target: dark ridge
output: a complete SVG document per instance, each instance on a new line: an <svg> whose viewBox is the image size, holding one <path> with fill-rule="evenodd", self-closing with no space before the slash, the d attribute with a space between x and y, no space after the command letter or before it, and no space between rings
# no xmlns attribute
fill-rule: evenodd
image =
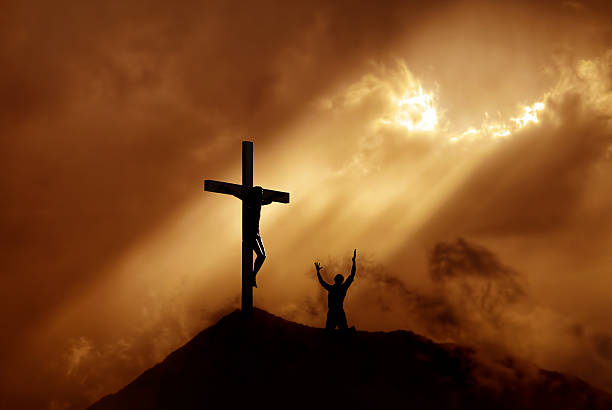
<svg viewBox="0 0 612 410"><path fill-rule="evenodd" d="M612 397L580 380L560 373L542 370L509 357L498 360L483 359L475 350L451 344L437 344L410 331L376 332L359 331L348 334L326 334L321 330L289 321L255 308L253 320L244 321L239 311L235 311L204 331L115 394L106 396L91 406L91 410L129 410L162 409L166 410L235 408L274 409L494 409L612 409Z"/></svg>

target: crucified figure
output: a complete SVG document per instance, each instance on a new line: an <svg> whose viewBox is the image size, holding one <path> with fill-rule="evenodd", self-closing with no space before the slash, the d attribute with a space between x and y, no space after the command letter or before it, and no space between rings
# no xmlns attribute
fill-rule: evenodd
<svg viewBox="0 0 612 410"><path fill-rule="evenodd" d="M247 230L247 242L256 254L251 279L251 285L257 288L256 277L266 258L266 254L263 242L259 230L259 226L262 206L272 203L272 200L267 200L263 198L263 189L258 185L247 190L245 198L243 194L234 195L245 202L247 209L247 219L248 223Z"/></svg>
<svg viewBox="0 0 612 410"><path fill-rule="evenodd" d="M259 232L259 223L261 207L272 202L281 203L289 203L289 193L262 188L257 186L253 188L253 143L249 141L242 141L242 184L237 184L212 180L204 179L204 190L210 192L231 195L240 199L242 203L242 246L241 259L242 295L241 302L242 312L245 317L253 317L253 287L257 284L254 280L253 249L257 254L257 258L255 270L255 275L259 270L266 256Z"/></svg>
<svg viewBox="0 0 612 410"><path fill-rule="evenodd" d="M352 258L352 265L351 272L345 282L343 275L337 274L334 278L334 284L331 285L324 281L320 273L321 267L320 263L315 262L315 265L318 279L322 287L328 291L328 311L326 323L326 330L334 330L336 326L342 330L347 330L348 328L346 317L343 307L343 303L348 289L354 280L356 269L356 248Z"/></svg>

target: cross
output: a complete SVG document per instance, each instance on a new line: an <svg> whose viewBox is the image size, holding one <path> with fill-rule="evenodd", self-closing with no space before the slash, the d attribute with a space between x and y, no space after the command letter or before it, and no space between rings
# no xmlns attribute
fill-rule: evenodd
<svg viewBox="0 0 612 410"><path fill-rule="evenodd" d="M237 196L245 199L249 189L253 187L253 143L249 141L242 141L242 185L211 180L204 180L204 190L207 191ZM253 250L247 238L247 231L249 224L246 200L243 200L242 207L242 294L241 305L242 313L251 317L253 310L253 289L251 281L251 276L253 269ZM289 193L265 189L263 189L263 200L267 201L283 203L289 203Z"/></svg>

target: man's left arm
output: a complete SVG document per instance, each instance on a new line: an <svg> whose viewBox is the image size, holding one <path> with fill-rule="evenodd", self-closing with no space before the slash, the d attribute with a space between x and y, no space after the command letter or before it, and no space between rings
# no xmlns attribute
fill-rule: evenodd
<svg viewBox="0 0 612 410"><path fill-rule="evenodd" d="M354 279L356 272L356 248L354 251L354 254L352 258L352 265L351 272L345 283L346 288L347 288L351 285L354 280Z"/></svg>

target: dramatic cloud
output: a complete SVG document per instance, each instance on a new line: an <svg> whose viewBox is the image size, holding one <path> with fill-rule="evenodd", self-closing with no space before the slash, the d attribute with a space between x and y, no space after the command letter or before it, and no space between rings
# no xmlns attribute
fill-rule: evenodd
<svg viewBox="0 0 612 410"><path fill-rule="evenodd" d="M387 2L383 5L316 2L259 2L246 5L228 2L106 2L99 5L64 1L7 3L0 18L0 160L4 167L0 177L0 215L3 285L0 289L0 361L0 408L78 408L124 384L239 303L239 209L236 199L201 192L202 177L239 182L240 139L255 140L255 179L260 185L291 191L292 203L263 208L262 231L269 254L256 295L257 306L311 324L322 324L326 303L314 280L312 263L319 258L331 273L348 273L351 249L358 248L358 277L346 303L349 319L364 329L411 328L435 339L506 348L543 366L571 372L612 390L609 329L612 208L610 150L612 14L607 2Z"/></svg>
<svg viewBox="0 0 612 410"><path fill-rule="evenodd" d="M429 286L407 284L401 279L402 273L398 266L392 265L386 268L361 262L359 272L359 288L352 297L361 301L355 308L360 316L373 316L372 309L380 310L378 318L391 315L404 321L403 327L409 327L443 341L452 341L467 344L503 344L505 333L520 325L515 314L526 308L529 300L523 284L525 280L519 273L504 265L487 249L470 243L460 238L453 242L436 244L430 253L428 273L431 280Z"/></svg>

